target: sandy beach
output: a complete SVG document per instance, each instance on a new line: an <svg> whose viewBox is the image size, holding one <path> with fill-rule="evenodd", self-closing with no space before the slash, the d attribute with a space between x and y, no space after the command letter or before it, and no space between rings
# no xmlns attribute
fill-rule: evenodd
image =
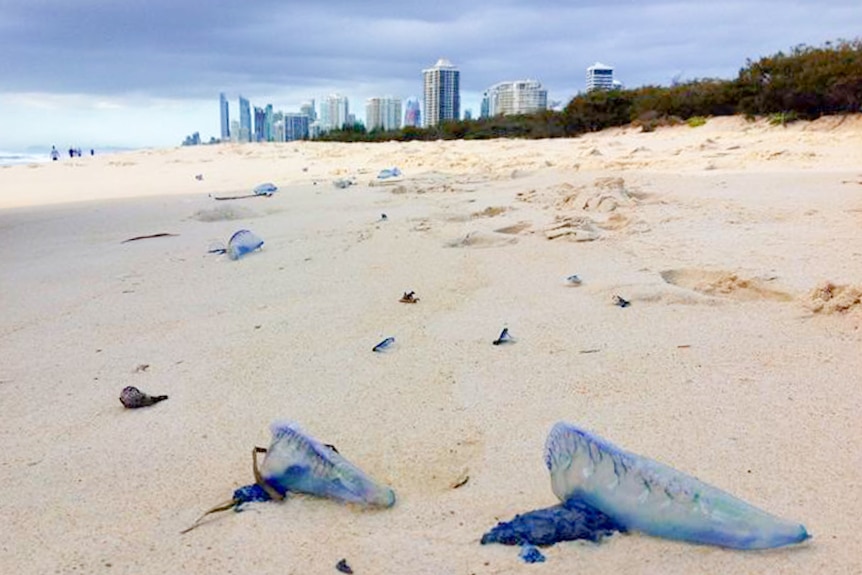
<svg viewBox="0 0 862 575"><path fill-rule="evenodd" d="M341 144L311 142L207 146L133 152L0 169L0 312L0 442L0 514L5 525L0 560L1 573L187 573L332 574L341 558L358 574L649 573L862 574L862 116L778 126L723 117L696 128L614 129L574 139ZM628 450L671 465L779 516L804 523L814 538L794 548L748 552L674 542L633 533L593 543L573 542L543 548L545 564L525 565L515 547L478 544L483 532L516 514L557 503L542 459L545 436L557 420L578 424ZM179 532L238 487L253 482L250 449L268 445L273 420L292 420L395 490L394 508L374 512L302 495L220 514L184 536ZM262 249L234 262L207 249L246 227L266 241ZM117 397L129 384L170 399L141 410L124 410ZM263 181L279 186L274 196L218 201L215 197L246 194ZM377 172L395 166L404 174L394 182L377 182ZM517 339L513 345L491 346L504 326ZM397 340L385 354L370 350L387 335ZM398 303L403 291L421 297L416 306ZM161 233L173 235L123 243L128 238ZM614 294L632 302L624 309L612 304ZM576 288L564 282L573 273L584 281Z"/></svg>

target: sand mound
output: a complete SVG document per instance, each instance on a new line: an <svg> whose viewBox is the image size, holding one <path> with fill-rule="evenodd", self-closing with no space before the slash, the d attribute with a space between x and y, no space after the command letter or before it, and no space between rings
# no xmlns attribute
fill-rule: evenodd
<svg viewBox="0 0 862 575"><path fill-rule="evenodd" d="M602 230L609 232L617 232L625 230L631 233L642 233L650 231L651 227L644 221L625 214L625 208L635 208L639 200L637 195L627 190L624 179L617 177L603 177L595 180L592 186L577 187L567 183L563 183L548 190L557 199L553 206L559 214L554 223L545 230L546 238L553 239L565 236L576 241L591 241L599 238ZM580 214L573 216L567 215L573 212Z"/></svg>
<svg viewBox="0 0 862 575"><path fill-rule="evenodd" d="M566 195L557 202L557 208L567 210L573 209L590 212L609 213L621 207L634 207L637 202L634 196L626 189L624 179L616 177L598 178L594 183L592 188L582 188Z"/></svg>
<svg viewBox="0 0 862 575"><path fill-rule="evenodd" d="M847 312L852 309L862 309L862 286L836 285L828 281L822 283L810 291L804 298L804 305L812 311L816 313L830 314Z"/></svg>
<svg viewBox="0 0 862 575"><path fill-rule="evenodd" d="M732 272L724 271L710 271L699 269L675 269L661 272L661 276L665 282L711 296L731 298L741 300L748 300L769 299L779 301L789 301L793 298L787 293L766 287L765 280L743 278Z"/></svg>

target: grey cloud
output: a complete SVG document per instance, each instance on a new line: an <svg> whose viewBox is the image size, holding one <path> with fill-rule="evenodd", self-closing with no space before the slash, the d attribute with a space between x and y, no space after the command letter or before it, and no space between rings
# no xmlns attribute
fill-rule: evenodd
<svg viewBox="0 0 862 575"><path fill-rule="evenodd" d="M582 86L585 67L598 59L614 66L626 84L666 83L681 70L687 78L734 74L748 56L754 58L802 43L815 44L854 32L862 21L856 2L702 2L552 1L539 4L526 0L463 3L447 0L435 2L431 11L427 2L358 2L339 0L316 4L259 0L251 2L94 0L0 0L0 53L4 54L1 90L109 94L146 93L165 98L210 98L219 91L281 91L342 85L348 95L353 84L378 85L381 92L421 82L420 70L447 56L462 70L462 88L476 93L501 80L529 77L538 79L551 89L571 92Z"/></svg>

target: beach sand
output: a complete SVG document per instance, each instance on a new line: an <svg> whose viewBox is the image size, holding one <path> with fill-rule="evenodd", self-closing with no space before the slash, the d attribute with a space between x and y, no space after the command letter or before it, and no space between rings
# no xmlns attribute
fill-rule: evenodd
<svg viewBox="0 0 862 575"><path fill-rule="evenodd" d="M615 129L568 140L354 144L300 143L213 146L136 152L0 169L0 346L0 486L0 515L4 524L0 573L336 573L335 564L344 557L356 574L629 573L862 573L862 117L775 126L733 118L714 119L698 128ZM543 461L543 440L560 419L585 427L622 447L685 471L770 512L805 524L814 539L793 548L751 553L685 544L637 534L545 547L546 564L526 565L514 547L478 544L482 533L519 513L557 503ZM293 420L398 493L394 508L372 512L306 496L249 505L243 513L224 512L183 536L179 532L237 487L253 482L250 449L269 444L272 420ZM262 250L235 262L206 250L244 227L266 240ZM124 410L117 398L127 384L170 399L144 410ZM266 180L280 186L273 197L218 202L211 196L244 194ZM377 171L397 165L404 174L398 182L374 186ZM392 350L376 355L370 348L387 335L397 338ZM491 346L504 325L517 340L514 345ZM397 302L410 289L422 300L415 306ZM123 243L127 238L158 233L177 235ZM611 304L614 294L633 302L625 310ZM331 182L352 177L357 184L339 190ZM582 277L581 287L566 286L570 274Z"/></svg>

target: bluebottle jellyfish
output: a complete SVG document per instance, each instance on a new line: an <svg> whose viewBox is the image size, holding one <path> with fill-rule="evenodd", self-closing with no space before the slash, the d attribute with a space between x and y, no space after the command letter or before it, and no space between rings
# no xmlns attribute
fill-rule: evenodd
<svg viewBox="0 0 862 575"><path fill-rule="evenodd" d="M236 260L252 252L261 248L264 243L262 239L252 232L246 229L242 229L234 233L228 242L227 253L231 260Z"/></svg>
<svg viewBox="0 0 862 575"><path fill-rule="evenodd" d="M216 506L206 512L191 526L181 533L185 533L197 527L208 514L233 508L238 511L243 504L254 501L284 500L289 493L299 493L328 498L369 508L388 508L395 504L395 494L392 489L374 480L358 467L339 454L331 445L324 444L304 432L293 422L276 422L271 425L272 439L269 448L255 447L252 452L255 483L236 489L231 499ZM264 458L259 466L257 457L264 453Z"/></svg>
<svg viewBox="0 0 862 575"><path fill-rule="evenodd" d="M491 343L496 346L503 344L510 343L514 343L514 338L510 334L508 329L506 326L501 332L498 338Z"/></svg>
<svg viewBox="0 0 862 575"><path fill-rule="evenodd" d="M395 337L387 337L374 346L372 349L373 352L380 352L385 350L391 346L395 341Z"/></svg>
<svg viewBox="0 0 862 575"><path fill-rule="evenodd" d="M777 517L694 477L646 457L625 451L602 438L569 423L560 422L553 427L546 441L545 462L550 473L552 490L562 504L516 516L514 520L500 524L484 535L481 543L532 544L548 545L562 540L585 539L596 541L615 532L637 531L654 536L693 543L745 550L776 548L803 542L811 536L802 524Z"/></svg>
<svg viewBox="0 0 862 575"><path fill-rule="evenodd" d="M277 191L278 187L271 183L264 183L255 187L253 191L255 195L259 195L270 196Z"/></svg>

